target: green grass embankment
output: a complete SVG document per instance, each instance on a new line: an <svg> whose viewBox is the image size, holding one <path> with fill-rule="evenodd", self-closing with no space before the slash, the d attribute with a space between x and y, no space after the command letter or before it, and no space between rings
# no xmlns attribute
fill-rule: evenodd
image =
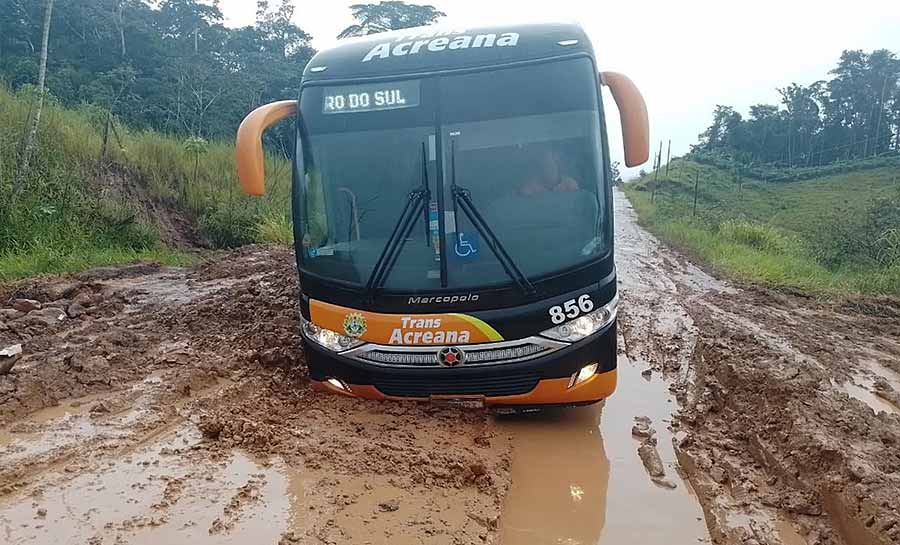
<svg viewBox="0 0 900 545"><path fill-rule="evenodd" d="M819 295L900 295L900 168L892 167L855 171L802 181L773 183L747 178L739 180L735 174L709 165L680 160L673 163L667 177L662 170L657 184L652 173L625 184L624 189L644 226L664 240L693 255L725 274L742 281L757 282L775 287L796 289ZM694 186L698 178L697 204L694 212Z"/></svg>
<svg viewBox="0 0 900 545"><path fill-rule="evenodd" d="M106 156L100 159L106 112L88 105L73 111L60 108L50 99L44 110L29 174L16 195L13 190L27 121L35 100L24 91L18 97L0 84L0 282L37 274L80 270L92 266L124 263L148 259L172 264L191 261L191 243L199 239L218 249L253 242L290 242L291 234L289 210L290 166L284 159L267 158L268 195L261 199L242 196L236 179L233 143L192 141L148 131L133 131L119 124L109 136Z"/></svg>

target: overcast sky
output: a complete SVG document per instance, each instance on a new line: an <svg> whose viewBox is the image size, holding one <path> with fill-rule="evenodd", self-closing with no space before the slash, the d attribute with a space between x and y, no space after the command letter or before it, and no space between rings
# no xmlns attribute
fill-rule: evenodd
<svg viewBox="0 0 900 545"><path fill-rule="evenodd" d="M518 0L419 0L412 3L430 3L449 16L442 21L458 26L548 20L573 20L581 23L591 37L600 69L620 71L630 76L642 90L650 111L651 146L655 148L661 140L672 139L672 155L685 153L708 124L715 104L732 105L744 114L751 104L779 101L776 88L792 82L807 83L824 78L844 49L865 49L886 48L900 54L900 0L859 0L844 2L781 0L757 0L753 2L703 1L651 1L555 0L547 2L529 2ZM349 5L366 1L346 2L335 0L296 0L295 22L313 37L313 44L318 50L334 45L338 33L352 22ZM255 16L255 2L248 0L220 0L229 27L252 24ZM614 104L608 93L604 96L613 160L621 160L619 126Z"/></svg>

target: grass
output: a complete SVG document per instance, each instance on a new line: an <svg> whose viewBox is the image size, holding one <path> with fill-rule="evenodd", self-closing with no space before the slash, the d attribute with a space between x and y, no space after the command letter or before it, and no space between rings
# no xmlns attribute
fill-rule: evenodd
<svg viewBox="0 0 900 545"><path fill-rule="evenodd" d="M679 161L655 184L652 173L625 185L625 191L639 215L641 223L664 240L697 257L714 268L740 281L757 282L775 287L795 289L823 296L863 294L868 295L900 295L900 262L890 244L892 230L888 228L900 212L900 170L894 167L854 172L797 182L775 184L745 179L739 185L731 173L703 164ZM694 184L699 175L697 214L693 213ZM879 242L882 231L885 243Z"/></svg>
<svg viewBox="0 0 900 545"><path fill-rule="evenodd" d="M255 235L258 240L271 243L287 246L291 246L294 240L292 223L289 216L285 214L276 212L264 216L255 224Z"/></svg>
<svg viewBox="0 0 900 545"><path fill-rule="evenodd" d="M197 257L193 254L159 247L146 250L132 250L125 248L88 248L81 252L58 252L48 249L33 251L27 253L7 254L0 256L0 283L42 274L77 272L96 266L120 265L138 262L158 262L164 265L175 266L188 266L197 262Z"/></svg>
<svg viewBox="0 0 900 545"><path fill-rule="evenodd" d="M0 281L47 273L76 271L93 266L151 260L174 264L190 261L184 250L167 247L157 227L124 185L130 184L148 198L189 219L198 227L201 235L215 247L232 247L251 242L290 243L290 162L267 156L268 195L262 199L241 195L236 175L233 143L178 138L150 131L134 131L117 123L118 139L110 135L106 156L101 160L102 136L106 113L92 105L73 110L62 109L51 98L45 106L29 177L13 203L13 181L17 173L21 143L35 97L27 87L14 94L0 84ZM101 183L111 163L120 176Z"/></svg>

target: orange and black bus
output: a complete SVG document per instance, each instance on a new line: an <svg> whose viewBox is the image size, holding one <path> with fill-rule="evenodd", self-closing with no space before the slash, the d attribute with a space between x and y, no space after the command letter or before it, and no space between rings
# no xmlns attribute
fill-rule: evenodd
<svg viewBox="0 0 900 545"><path fill-rule="evenodd" d="M238 174L246 194L264 193L262 132L273 123L294 115L297 127L293 177L292 215L301 291L302 332L309 372L317 388L360 398L437 400L498 407L587 404L606 398L615 390L617 292L613 245L613 205L601 87L607 85L620 110L626 165L642 164L648 157L648 117L641 94L625 75L599 71L590 41L580 26L569 24L535 24L492 28L414 28L347 40L314 56L304 71L299 98L264 105L248 115L237 133Z"/></svg>

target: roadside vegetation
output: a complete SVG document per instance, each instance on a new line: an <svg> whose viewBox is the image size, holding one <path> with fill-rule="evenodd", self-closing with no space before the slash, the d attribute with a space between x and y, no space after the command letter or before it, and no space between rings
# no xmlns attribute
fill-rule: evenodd
<svg viewBox="0 0 900 545"><path fill-rule="evenodd" d="M685 157L663 167L661 146L652 172L624 186L643 223L662 238L694 254L719 269L741 279L820 293L900 294L900 60L893 52L882 49L871 51L845 50L826 78L807 85L793 83L778 89L780 104L752 104L746 117L731 107L718 104L713 110L711 123Z"/></svg>
<svg viewBox="0 0 900 545"><path fill-rule="evenodd" d="M866 169L790 183L774 183L752 178L740 178L732 171L688 160L673 161L667 176L663 166L657 182L652 172L625 184L624 189L639 215L642 224L664 240L697 257L720 271L740 280L828 295L843 294L900 295L900 160L893 166ZM695 183L697 187L697 203L694 207Z"/></svg>
<svg viewBox="0 0 900 545"><path fill-rule="evenodd" d="M65 110L48 97L29 172L18 192L13 191L19 143L34 101L34 88L24 87L14 94L0 85L0 192L4 197L0 202L0 281L42 273L78 270L93 265L122 263L144 258L177 264L191 259L188 250L196 243L212 247L228 247L258 241L290 242L289 216L290 168L286 159L268 158L268 196L259 200L242 195L236 180L233 145L229 142L210 142L166 136L150 130L133 131L118 123L115 135L109 133L106 154L102 154L105 111L87 104L75 110ZM160 223L168 216L182 221L168 231Z"/></svg>

